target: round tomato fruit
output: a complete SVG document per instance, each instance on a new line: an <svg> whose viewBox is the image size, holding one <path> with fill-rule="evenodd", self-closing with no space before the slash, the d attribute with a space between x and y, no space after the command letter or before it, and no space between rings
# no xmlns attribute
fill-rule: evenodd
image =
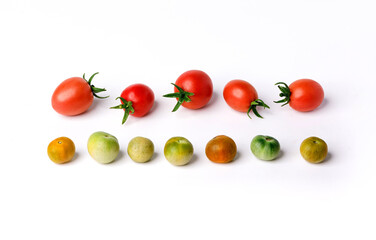
<svg viewBox="0 0 376 240"><path fill-rule="evenodd" d="M109 96L101 97L96 94L100 92L107 91L103 88L97 88L93 85L91 83L94 77L98 72L90 76L89 80L85 80L85 73L82 78L80 77L75 77L69 78L63 81L55 90L52 96L51 102L54 110L62 115L71 116L80 114L88 110L92 104L94 96L95 97L103 99Z"/></svg>
<svg viewBox="0 0 376 240"><path fill-rule="evenodd" d="M327 155L328 151L328 147L325 141L317 137L309 137L302 142L300 148L300 152L303 158L307 161L311 163L320 163L324 161Z"/></svg>
<svg viewBox="0 0 376 240"><path fill-rule="evenodd" d="M131 114L136 117L142 117L150 111L153 106L154 102L154 94L152 90L147 86L143 84L133 84L124 89L120 97L116 98L121 100L121 104L117 106L111 107L111 109L124 109L124 114L122 124L124 124L128 118L129 114Z"/></svg>
<svg viewBox="0 0 376 240"><path fill-rule="evenodd" d="M252 152L258 159L265 160L274 160L279 155L280 149L280 145L278 141L274 138L269 136L257 135L252 140L251 145L250 147Z"/></svg>
<svg viewBox="0 0 376 240"><path fill-rule="evenodd" d="M187 164L191 161L193 154L194 151L193 146L189 140L183 137L171 137L166 143L164 149L164 154L166 159L172 164L178 166L182 166Z"/></svg>
<svg viewBox="0 0 376 240"><path fill-rule="evenodd" d="M178 101L173 110L173 112L177 111L181 105L189 109L198 109L203 107L208 104L213 94L213 85L211 80L209 76L205 72L198 70L192 70L184 72L176 81L175 84L173 82L174 88L174 93L167 94L162 97L176 98Z"/></svg>
<svg viewBox="0 0 376 240"><path fill-rule="evenodd" d="M61 164L69 162L72 160L75 154L75 146L72 140L66 137L59 137L50 142L48 146L47 151L49 157L54 163Z"/></svg>
<svg viewBox="0 0 376 240"><path fill-rule="evenodd" d="M150 139L142 137L134 137L129 143L127 148L127 152L131 159L136 162L140 163L144 163L149 161L152 157L154 153L154 145L152 141Z"/></svg>
<svg viewBox="0 0 376 240"><path fill-rule="evenodd" d="M237 147L234 141L230 137L223 135L219 135L210 140L207 144L205 150L206 155L210 161L217 163L227 163L233 161L236 155L237 151Z"/></svg>
<svg viewBox="0 0 376 240"><path fill-rule="evenodd" d="M89 153L92 158L98 162L103 164L107 164L113 162L117 157L119 153L119 149L120 149L118 141L116 137L108 133L100 131L99 131L90 135L90 136L87 143L87 148Z"/></svg>
<svg viewBox="0 0 376 240"><path fill-rule="evenodd" d="M256 107L259 106L266 108L270 107L262 101L258 96L256 89L252 85L246 81L242 80L232 80L225 85L223 92L223 96L227 104L233 109L237 111L243 112L247 112L248 117L251 118L249 114L251 110L257 117L262 118L262 116L257 112Z"/></svg>
<svg viewBox="0 0 376 240"><path fill-rule="evenodd" d="M319 107L322 102L324 98L324 93L323 89L319 83L313 80L309 79L301 79L294 82L289 86L285 83L281 82L275 83L281 91L280 96L285 98L274 103L285 103L281 106L288 104L294 109L298 111L304 112L311 111Z"/></svg>

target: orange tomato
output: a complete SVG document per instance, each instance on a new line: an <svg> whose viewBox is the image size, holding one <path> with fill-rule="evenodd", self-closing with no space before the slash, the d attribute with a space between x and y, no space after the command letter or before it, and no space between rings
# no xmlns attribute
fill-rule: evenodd
<svg viewBox="0 0 376 240"><path fill-rule="evenodd" d="M206 155L210 161L217 163L226 163L230 162L235 158L237 151L237 147L235 143L231 138L224 135L219 135L210 140L207 144L205 150Z"/></svg>
<svg viewBox="0 0 376 240"><path fill-rule="evenodd" d="M49 158L54 162L58 164L66 163L71 161L73 158L75 154L75 146L72 140L66 137L60 137L50 142L48 146L47 151Z"/></svg>

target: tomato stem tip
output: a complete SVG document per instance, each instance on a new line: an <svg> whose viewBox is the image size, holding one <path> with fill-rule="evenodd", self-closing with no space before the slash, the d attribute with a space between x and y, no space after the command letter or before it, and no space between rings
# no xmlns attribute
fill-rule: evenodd
<svg viewBox="0 0 376 240"><path fill-rule="evenodd" d="M279 95L279 96L283 98L283 99L276 101L273 102L277 103L285 103L280 106L282 107L288 104L290 101L291 92L287 84L283 82L278 82L274 85L277 85L281 92Z"/></svg>
<svg viewBox="0 0 376 240"><path fill-rule="evenodd" d="M177 111L181 105L185 102L191 102L191 100L189 97L194 95L194 93L189 92L185 91L180 87L177 85L173 83L171 83L173 86L177 88L179 92L176 92L163 95L163 97L174 98L178 98L178 100L175 106L172 111L173 112Z"/></svg>
<svg viewBox="0 0 376 240"><path fill-rule="evenodd" d="M110 96L106 96L102 97L97 95L97 93L102 92L107 90L104 88L98 88L91 84L92 81L95 75L99 74L99 72L97 72L92 75L91 76L89 79L90 80L86 80L85 76L85 72L83 75L83 79L88 83L90 87L94 97L96 97L100 99L108 98Z"/></svg>
<svg viewBox="0 0 376 240"><path fill-rule="evenodd" d="M124 109L124 115L122 120L122 124L124 124L126 122L129 115L134 113L134 109L131 101L128 101L121 97L117 97L115 100L121 99L122 104L112 107L109 108L112 109Z"/></svg>
<svg viewBox="0 0 376 240"><path fill-rule="evenodd" d="M253 101L247 112L248 117L251 119L252 119L249 113L250 113L251 110L257 117L262 118L263 118L258 112L256 108L258 106L264 107L264 109L266 108L270 109L270 107L264 102L260 99L257 99Z"/></svg>

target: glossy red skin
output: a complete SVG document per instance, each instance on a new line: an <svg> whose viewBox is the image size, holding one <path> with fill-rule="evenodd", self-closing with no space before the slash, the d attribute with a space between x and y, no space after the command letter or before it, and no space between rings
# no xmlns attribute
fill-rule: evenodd
<svg viewBox="0 0 376 240"><path fill-rule="evenodd" d="M227 104L233 109L237 111L243 112L247 112L250 108L251 104L254 100L258 99L258 95L256 90L251 84L246 81L242 80L232 80L225 85L223 92L223 96Z"/></svg>
<svg viewBox="0 0 376 240"><path fill-rule="evenodd" d="M125 99L126 101L130 101L132 102L132 106L134 109L134 113L131 115L137 117L141 117L147 114L153 106L155 97L153 91L147 86L143 84L134 84L129 86L121 93L121 97ZM121 102L124 104L122 101Z"/></svg>
<svg viewBox="0 0 376 240"><path fill-rule="evenodd" d="M55 90L52 96L51 102L54 110L62 115L71 116L77 115L87 111L92 104L93 100L93 94L89 85L83 78L77 77L73 77L63 81Z"/></svg>
<svg viewBox="0 0 376 240"><path fill-rule="evenodd" d="M194 95L189 97L192 100L189 102L182 102L182 106L189 109L198 109L203 107L208 104L213 94L213 85L211 80L209 76L205 72L198 70L192 70L184 72L176 81L175 84L183 89L184 91L194 93ZM175 86L174 92L179 92Z"/></svg>
<svg viewBox="0 0 376 240"><path fill-rule="evenodd" d="M313 80L309 79L300 79L290 84L289 88L291 93L289 105L295 110L304 112L311 111L317 108L322 102L324 98L324 93L323 89L320 84Z"/></svg>

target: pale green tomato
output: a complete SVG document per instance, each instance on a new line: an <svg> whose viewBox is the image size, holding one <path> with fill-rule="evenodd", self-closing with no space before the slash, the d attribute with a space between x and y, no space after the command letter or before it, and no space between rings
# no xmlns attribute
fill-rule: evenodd
<svg viewBox="0 0 376 240"><path fill-rule="evenodd" d="M96 132L94 133L89 137L87 145L88 151L92 158L100 163L104 163L105 164L113 162L115 160L119 153L119 145L118 141L116 137L110 134L103 132L99 131L101 132Z"/></svg>
<svg viewBox="0 0 376 240"><path fill-rule="evenodd" d="M300 148L300 152L303 158L307 161L311 163L320 163L325 160L326 157L328 152L328 147L325 141L317 137L309 137L302 142Z"/></svg>
<svg viewBox="0 0 376 240"><path fill-rule="evenodd" d="M141 137L135 137L129 142L127 150L128 154L133 161L140 163L144 163L150 160L152 157L154 153L154 145L152 141L147 138Z"/></svg>
<svg viewBox="0 0 376 240"><path fill-rule="evenodd" d="M274 160L279 155L280 149L280 145L278 141L274 138L269 136L258 135L253 138L253 139L250 147L252 152L258 159L265 160Z"/></svg>
<svg viewBox="0 0 376 240"><path fill-rule="evenodd" d="M173 137L168 140L165 145L164 149L164 153L165 157L170 163L174 165L179 166L185 165L189 163L193 155L194 150L192 145L186 138L182 137Z"/></svg>

